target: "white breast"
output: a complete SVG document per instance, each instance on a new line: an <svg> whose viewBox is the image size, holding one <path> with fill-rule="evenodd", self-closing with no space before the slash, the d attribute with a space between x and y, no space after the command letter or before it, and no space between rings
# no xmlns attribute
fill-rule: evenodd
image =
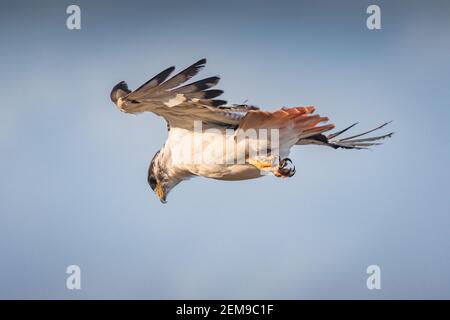
<svg viewBox="0 0 450 320"><path fill-rule="evenodd" d="M177 128L172 128L169 132L169 136L164 148L168 148L171 154L172 166L182 170L188 171L195 175L224 180L240 180L256 178L262 176L259 170L253 166L245 163L245 152L236 155L232 150L236 150L236 143L231 131L227 136L225 130L220 129L214 130L209 130L203 134L195 133L189 130ZM238 164L235 159L242 159ZM237 148L238 150L243 148Z"/></svg>

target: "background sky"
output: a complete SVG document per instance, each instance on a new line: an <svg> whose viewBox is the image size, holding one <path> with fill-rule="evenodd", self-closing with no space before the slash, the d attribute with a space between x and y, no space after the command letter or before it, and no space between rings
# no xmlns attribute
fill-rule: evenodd
<svg viewBox="0 0 450 320"><path fill-rule="evenodd" d="M0 4L0 109L0 298L75 299L251 298L308 299L450 298L449 104L450 98L450 1L183 1L95 1L19 1ZM197 178L180 185L170 193L168 205L162 205L147 185L147 167L154 153L162 146L167 134L164 121L151 114L133 116L120 113L109 99L111 87L125 79L133 89L170 64L183 68L203 57L209 58L203 77L220 74L226 99L239 104L245 100L272 111L281 106L313 105L341 128L359 121L355 134L389 120L395 137L371 151L348 151L308 146L296 147L291 154L298 171L292 179L267 178L241 182L224 182ZM366 9L371 3L381 6L382 30L373 31L366 29ZM66 28L66 7L74 3L81 7L82 30L71 31ZM66 290L66 266L73 264L81 266L82 290ZM372 264L380 265L382 290L366 289L366 267Z"/></svg>

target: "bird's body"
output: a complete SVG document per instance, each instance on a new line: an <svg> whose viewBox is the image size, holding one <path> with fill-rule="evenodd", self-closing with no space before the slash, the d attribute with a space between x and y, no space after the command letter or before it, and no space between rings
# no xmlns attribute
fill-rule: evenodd
<svg viewBox="0 0 450 320"><path fill-rule="evenodd" d="M197 134L190 130L177 128L169 130L168 138L164 146L161 151L167 158L167 167L179 172L183 172L188 176L200 176L222 180L241 180L257 178L263 176L260 170L247 162L241 163L237 163L234 158L245 158L245 155L239 154L235 157L232 153L225 150L227 145L231 145L237 148L237 143L234 138L234 135L226 135L225 129L208 131L201 134ZM186 152L190 152L191 159L187 159Z"/></svg>
<svg viewBox="0 0 450 320"><path fill-rule="evenodd" d="M149 166L148 182L163 203L168 193L180 182L195 176L234 181L258 178L267 174L272 174L277 177L292 177L296 170L288 156L292 147L296 145L313 144L346 149L362 149L378 144L378 140L390 137L392 133L380 136L367 138L357 138L384 127L387 123L367 132L342 139L336 138L354 125L333 134L326 135L322 134L334 128L334 124L323 124L328 118L313 114L315 107L304 107L282 108L274 112L265 112L254 106L229 104L222 100L213 99L223 93L221 90L207 90L218 83L220 77L211 77L185 85L179 86L197 74L207 61L203 59L167 80L169 76L174 70L174 66L166 69L134 91L129 90L126 82L121 82L114 87L111 93L111 99L123 113L137 113L149 111L165 118L168 124L168 137L162 149L156 153Z"/></svg>

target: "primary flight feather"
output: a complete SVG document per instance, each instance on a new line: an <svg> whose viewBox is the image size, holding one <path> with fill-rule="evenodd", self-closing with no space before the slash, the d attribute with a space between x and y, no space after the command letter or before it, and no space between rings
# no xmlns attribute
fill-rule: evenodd
<svg viewBox="0 0 450 320"><path fill-rule="evenodd" d="M223 100L215 99L224 92L213 88L221 79L216 76L185 84L205 66L207 59L202 59L170 78L176 67L169 67L133 91L129 90L127 84L123 81L114 86L110 95L111 99L122 112L134 114L149 111L166 119L168 126L168 137L164 145L151 160L148 172L148 184L164 204L168 194L177 184L194 176L200 176L223 180L241 180L257 178L269 174L279 177L292 177L295 173L295 168L288 157L291 148L295 145L315 144L334 148L353 149L363 149L380 144L380 140L391 137L393 133L370 137L362 137L384 127L389 123L363 133L344 138L338 138L356 124L334 133L328 135L324 133L336 127L332 124L324 124L329 118L313 115L314 107L304 107L282 108L274 112L261 111L258 107L242 104L228 104Z"/></svg>

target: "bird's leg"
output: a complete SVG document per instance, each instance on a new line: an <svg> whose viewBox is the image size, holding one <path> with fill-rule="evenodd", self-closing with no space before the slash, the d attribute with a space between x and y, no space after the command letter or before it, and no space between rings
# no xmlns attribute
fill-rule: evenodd
<svg viewBox="0 0 450 320"><path fill-rule="evenodd" d="M280 177L287 178L291 177L295 174L296 170L295 167L292 162L290 158L286 158L281 160L280 159L278 167L273 170L273 172L276 177Z"/></svg>

